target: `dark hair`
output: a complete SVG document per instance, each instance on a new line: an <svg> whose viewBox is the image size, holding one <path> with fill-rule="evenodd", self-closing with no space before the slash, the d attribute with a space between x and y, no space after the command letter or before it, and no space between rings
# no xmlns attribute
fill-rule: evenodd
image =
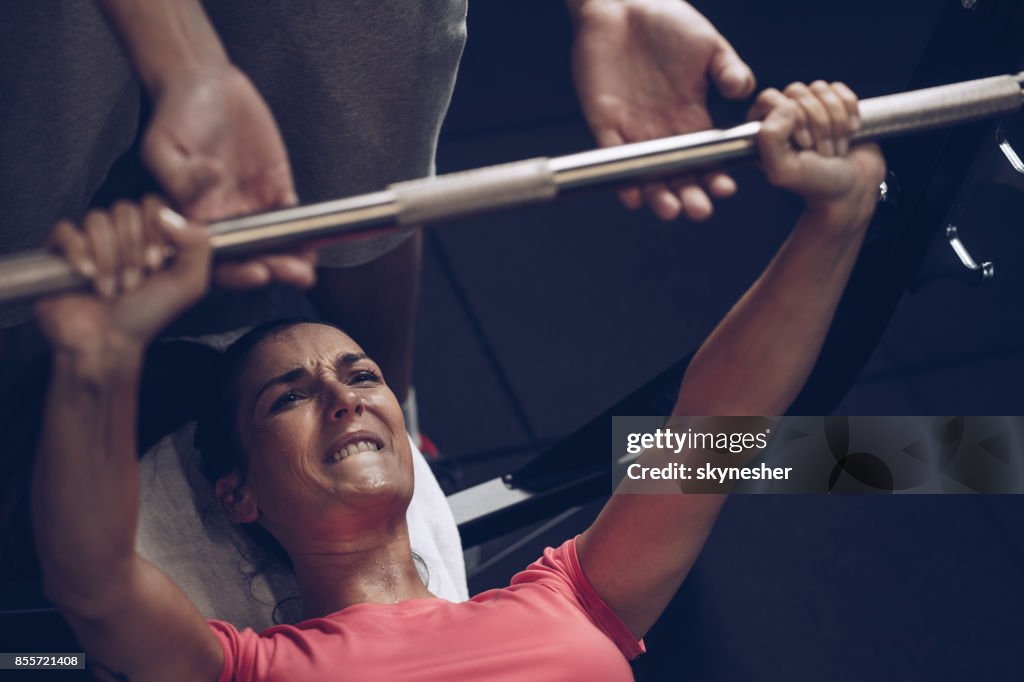
<svg viewBox="0 0 1024 682"><path fill-rule="evenodd" d="M238 427L238 412L241 400L240 381L253 351L265 340L298 325L307 324L319 324L341 330L334 325L310 319L288 318L264 323L255 327L240 337L225 350L213 384L214 388L208 402L200 411L195 436L195 444L200 453L200 470L209 482L215 485L219 479L234 472L238 472L238 481L233 494L237 494L247 481L248 464ZM278 541L257 522L241 525L252 545L249 557L258 573L273 566L291 569L292 565L287 553Z"/></svg>

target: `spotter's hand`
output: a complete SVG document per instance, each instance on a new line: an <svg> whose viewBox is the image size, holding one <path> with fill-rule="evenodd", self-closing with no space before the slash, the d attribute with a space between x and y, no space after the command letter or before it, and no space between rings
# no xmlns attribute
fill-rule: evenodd
<svg viewBox="0 0 1024 682"><path fill-rule="evenodd" d="M173 207L190 219L207 222L294 205L297 201L291 170L284 144L270 109L248 78L238 69L228 64L194 69L181 68L155 93L153 118L143 137L142 158L163 189Z"/></svg>
<svg viewBox="0 0 1024 682"><path fill-rule="evenodd" d="M753 93L755 76L733 48L706 18L686 2L679 0L568 0L576 29L573 51L573 75L584 114L600 146L611 146L709 129L712 123L707 108L707 92L712 83L725 98L742 99ZM638 210L645 202L660 219L671 220L684 213L690 220L704 220L712 214L712 198L730 197L737 189L732 178L717 171L699 178L685 177L624 190L620 195L625 206Z"/></svg>

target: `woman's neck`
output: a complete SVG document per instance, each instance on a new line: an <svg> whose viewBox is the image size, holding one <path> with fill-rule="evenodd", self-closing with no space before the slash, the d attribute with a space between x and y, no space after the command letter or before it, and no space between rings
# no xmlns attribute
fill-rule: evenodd
<svg viewBox="0 0 1024 682"><path fill-rule="evenodd" d="M404 522L394 533L352 542L319 543L312 551L290 553L303 603L304 618L320 617L359 603L391 604L409 599L432 597L416 570Z"/></svg>

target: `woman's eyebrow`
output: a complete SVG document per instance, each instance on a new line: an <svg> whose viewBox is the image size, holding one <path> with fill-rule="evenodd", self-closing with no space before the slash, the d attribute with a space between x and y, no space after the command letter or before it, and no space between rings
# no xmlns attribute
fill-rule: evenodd
<svg viewBox="0 0 1024 682"><path fill-rule="evenodd" d="M361 360L369 358L366 353L341 353L336 360L336 366L350 366Z"/></svg>
<svg viewBox="0 0 1024 682"><path fill-rule="evenodd" d="M254 404L258 402L264 391L273 386L293 382L308 372L305 367L297 367L272 378L262 384L255 397Z"/></svg>

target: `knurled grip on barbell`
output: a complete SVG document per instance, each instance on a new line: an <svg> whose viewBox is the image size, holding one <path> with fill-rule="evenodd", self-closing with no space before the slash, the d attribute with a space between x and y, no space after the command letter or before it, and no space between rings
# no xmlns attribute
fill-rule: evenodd
<svg viewBox="0 0 1024 682"><path fill-rule="evenodd" d="M1017 76L999 76L868 99L860 102L862 126L854 136L856 140L885 138L909 131L919 131L1015 111L1020 107L1022 101L1021 86Z"/></svg>
<svg viewBox="0 0 1024 682"><path fill-rule="evenodd" d="M441 219L447 219L498 208L550 200L555 198L558 189L547 158L536 158L527 160L394 184L388 188L394 195L398 210L398 222L402 225L417 225Z"/></svg>

